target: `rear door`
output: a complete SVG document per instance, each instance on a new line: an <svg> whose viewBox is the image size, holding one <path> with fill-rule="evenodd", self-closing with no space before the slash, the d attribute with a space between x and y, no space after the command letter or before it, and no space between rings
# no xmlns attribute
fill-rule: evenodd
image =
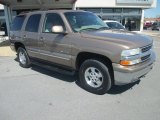
<svg viewBox="0 0 160 120"><path fill-rule="evenodd" d="M41 20L41 16L43 16L39 13L37 13L29 15L27 20L26 25L22 34L22 37L25 44L25 46L30 57L37 57L35 58L39 57L38 43L39 37L39 27Z"/></svg>
<svg viewBox="0 0 160 120"><path fill-rule="evenodd" d="M12 26L11 24L10 38L11 44L15 42L16 40L17 42L22 40L21 35L21 31L24 21L26 17L26 15L19 15L18 17L17 15L13 21Z"/></svg>

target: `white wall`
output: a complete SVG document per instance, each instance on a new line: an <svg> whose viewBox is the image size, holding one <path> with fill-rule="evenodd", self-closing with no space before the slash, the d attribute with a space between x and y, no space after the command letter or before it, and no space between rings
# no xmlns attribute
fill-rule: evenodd
<svg viewBox="0 0 160 120"><path fill-rule="evenodd" d="M156 7L157 0L153 0L153 4L152 5L142 4L118 4L117 5L116 0L77 0L76 5L76 7L117 7L126 8L124 7L130 8L128 7L133 8L149 8Z"/></svg>
<svg viewBox="0 0 160 120"><path fill-rule="evenodd" d="M4 8L4 6L0 4L0 10L3 10Z"/></svg>

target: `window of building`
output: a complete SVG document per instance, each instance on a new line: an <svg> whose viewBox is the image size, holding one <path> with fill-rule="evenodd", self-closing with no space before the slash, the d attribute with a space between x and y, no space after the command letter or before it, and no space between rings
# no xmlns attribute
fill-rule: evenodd
<svg viewBox="0 0 160 120"><path fill-rule="evenodd" d="M25 31L32 32L38 32L39 25L41 17L41 14L33 14L35 15L31 15L29 18L25 28Z"/></svg>
<svg viewBox="0 0 160 120"><path fill-rule="evenodd" d="M142 10L140 9L134 9L130 8L132 9L126 8L124 8L123 11L123 13L134 14L141 14Z"/></svg>
<svg viewBox="0 0 160 120"><path fill-rule="evenodd" d="M121 18L122 20L121 16L117 15L103 15L102 18L104 20L112 20L117 21L121 23Z"/></svg>
<svg viewBox="0 0 160 120"><path fill-rule="evenodd" d="M25 15L21 15L16 17L15 18L13 21L12 25L11 26L11 30L13 31L17 31L21 30L25 17Z"/></svg>
<svg viewBox="0 0 160 120"><path fill-rule="evenodd" d="M0 19L0 31L5 31L6 23L5 24L5 19Z"/></svg>
<svg viewBox="0 0 160 120"><path fill-rule="evenodd" d="M122 11L122 9L120 8L102 8L102 12L105 13L121 13Z"/></svg>
<svg viewBox="0 0 160 120"><path fill-rule="evenodd" d="M95 13L101 13L101 8L84 8L81 10L88 11Z"/></svg>
<svg viewBox="0 0 160 120"><path fill-rule="evenodd" d="M49 13L47 14L46 15L45 20L43 28L43 32L47 33L51 33L52 31L52 27L55 26L62 26L64 29L65 31L65 26L63 21L61 17L59 17L61 16L55 13Z"/></svg>
<svg viewBox="0 0 160 120"><path fill-rule="evenodd" d="M125 28L131 31L139 31L140 30L140 26L141 16L123 16L122 24L126 27Z"/></svg>
<svg viewBox="0 0 160 120"><path fill-rule="evenodd" d="M122 11L122 9L120 8L116 8L115 10L114 8L114 13L121 13Z"/></svg>
<svg viewBox="0 0 160 120"><path fill-rule="evenodd" d="M3 10L1 11L0 12L0 16L4 16L5 14L4 15L4 10Z"/></svg>
<svg viewBox="0 0 160 120"><path fill-rule="evenodd" d="M113 9L109 8L105 9L102 9L102 12L105 13L113 13Z"/></svg>

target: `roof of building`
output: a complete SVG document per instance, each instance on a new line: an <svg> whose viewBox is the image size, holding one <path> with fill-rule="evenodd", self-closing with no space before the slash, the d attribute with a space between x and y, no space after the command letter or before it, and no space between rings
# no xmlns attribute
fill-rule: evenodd
<svg viewBox="0 0 160 120"><path fill-rule="evenodd" d="M20 13L18 16L21 15L19 16L29 14L43 13L45 13L43 12L47 13L45 12L50 13L54 12L59 13L72 12L87 12L89 11L77 10L68 10L62 9L59 9L55 10L37 10L25 12Z"/></svg>
<svg viewBox="0 0 160 120"><path fill-rule="evenodd" d="M3 4L9 6L13 9L33 9L48 8L72 8L74 3L77 1L75 0L0 0L0 4Z"/></svg>

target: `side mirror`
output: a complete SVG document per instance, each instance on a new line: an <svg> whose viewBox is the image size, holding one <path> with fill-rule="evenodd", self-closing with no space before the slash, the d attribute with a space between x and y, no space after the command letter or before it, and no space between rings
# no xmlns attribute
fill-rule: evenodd
<svg viewBox="0 0 160 120"><path fill-rule="evenodd" d="M53 26L52 28L52 32L55 33L66 33L63 28L62 26Z"/></svg>

